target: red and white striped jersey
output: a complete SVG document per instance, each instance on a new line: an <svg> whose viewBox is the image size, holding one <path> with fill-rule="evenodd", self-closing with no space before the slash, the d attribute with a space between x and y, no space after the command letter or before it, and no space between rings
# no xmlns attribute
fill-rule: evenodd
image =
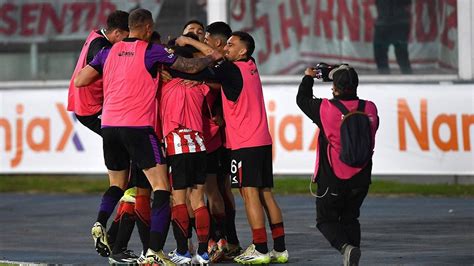
<svg viewBox="0 0 474 266"><path fill-rule="evenodd" d="M175 129L168 134L165 139L166 152L167 156L186 153L192 153L201 152L206 150L204 143L204 139L202 133L188 129Z"/></svg>

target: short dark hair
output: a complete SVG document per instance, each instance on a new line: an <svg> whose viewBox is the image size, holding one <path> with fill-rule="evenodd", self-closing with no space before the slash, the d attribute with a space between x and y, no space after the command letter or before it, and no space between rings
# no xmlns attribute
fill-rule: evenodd
<svg viewBox="0 0 474 266"><path fill-rule="evenodd" d="M354 68L346 64L344 64L335 69L334 69L329 73L329 77L333 79L333 83L335 87L335 89L339 91L342 95L347 96L357 96L357 89L359 82L358 75Z"/></svg>
<svg viewBox="0 0 474 266"><path fill-rule="evenodd" d="M150 11L145 9L136 9L131 12L128 20L129 28L132 29L138 28L144 26L145 24L150 22L153 23L153 17Z"/></svg>
<svg viewBox="0 0 474 266"><path fill-rule="evenodd" d="M231 36L236 36L240 38L240 42L241 41L246 45L247 51L247 56L249 59L252 55L255 49L255 42L252 36L246 32L240 31L234 31L236 32L232 32Z"/></svg>
<svg viewBox="0 0 474 266"><path fill-rule="evenodd" d="M128 22L129 17L129 13L121 10L117 10L113 12L107 17L107 31L111 31L117 29L119 29L125 31L129 31Z"/></svg>
<svg viewBox="0 0 474 266"><path fill-rule="evenodd" d="M184 25L183 30L189 25L192 24L196 24L200 25L204 30L204 26L200 21L196 20L191 20L189 21Z"/></svg>
<svg viewBox="0 0 474 266"><path fill-rule="evenodd" d="M207 31L210 35L217 36L221 37L221 38L226 40L231 36L232 32L231 28L230 27L227 23L220 21L216 22L214 22L210 24L206 27L206 33Z"/></svg>
<svg viewBox="0 0 474 266"><path fill-rule="evenodd" d="M160 33L156 32L158 31L153 31L153 32L150 38L150 42L153 43L161 43L161 37Z"/></svg>

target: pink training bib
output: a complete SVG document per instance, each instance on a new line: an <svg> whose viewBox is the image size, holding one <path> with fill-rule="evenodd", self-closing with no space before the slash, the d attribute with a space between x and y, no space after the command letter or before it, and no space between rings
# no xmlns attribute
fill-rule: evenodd
<svg viewBox="0 0 474 266"><path fill-rule="evenodd" d="M102 116L102 126L149 126L156 127L157 104L156 100L157 86L157 80L153 78L146 68L144 60L146 50L148 43L144 41L138 40L133 42L126 42L122 41L114 45L111 49L105 63L103 71L104 91L104 104Z"/></svg>
<svg viewBox="0 0 474 266"><path fill-rule="evenodd" d="M102 109L103 101L103 83L102 78L89 85L85 87L77 88L74 85L74 79L80 70L86 66L86 60L90 45L92 41L98 38L103 38L105 37L95 32L97 31L92 31L88 36L84 44L82 49L74 71L71 78L69 87L68 96L68 103L67 110L75 113L79 115L84 116L92 115L98 113Z"/></svg>

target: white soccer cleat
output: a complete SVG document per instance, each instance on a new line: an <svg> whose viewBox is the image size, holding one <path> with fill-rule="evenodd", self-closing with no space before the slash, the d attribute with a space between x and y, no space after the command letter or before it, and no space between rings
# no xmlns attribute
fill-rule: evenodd
<svg viewBox="0 0 474 266"><path fill-rule="evenodd" d="M91 230L91 233L94 241L95 247L95 248L98 254L104 257L106 257L110 256L111 250L109 245L108 242L106 229L99 222L95 222Z"/></svg>

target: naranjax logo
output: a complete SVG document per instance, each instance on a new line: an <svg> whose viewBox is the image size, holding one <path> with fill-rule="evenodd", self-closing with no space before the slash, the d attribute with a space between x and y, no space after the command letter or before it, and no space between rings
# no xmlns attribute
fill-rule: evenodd
<svg viewBox="0 0 474 266"><path fill-rule="evenodd" d="M22 162L25 146L33 151L38 153L43 152L51 152L51 144L52 140L51 135L51 118L47 117L34 117L26 122L22 116L25 110L23 104L18 104L16 107L16 112L17 116L15 120L10 122L8 118L0 117L0 126L4 131L5 135L4 148L6 152L14 151L14 157L10 161L10 166L13 168L18 167ZM57 152L63 152L72 135L72 142L77 151L83 152L84 148L77 132L74 132L74 125L75 117L71 117L62 103L56 103L56 108L63 123L64 129L60 138L56 143L55 150ZM34 132L41 132L41 139L33 138ZM13 150L12 146L13 138L12 133L14 133L16 142Z"/></svg>

